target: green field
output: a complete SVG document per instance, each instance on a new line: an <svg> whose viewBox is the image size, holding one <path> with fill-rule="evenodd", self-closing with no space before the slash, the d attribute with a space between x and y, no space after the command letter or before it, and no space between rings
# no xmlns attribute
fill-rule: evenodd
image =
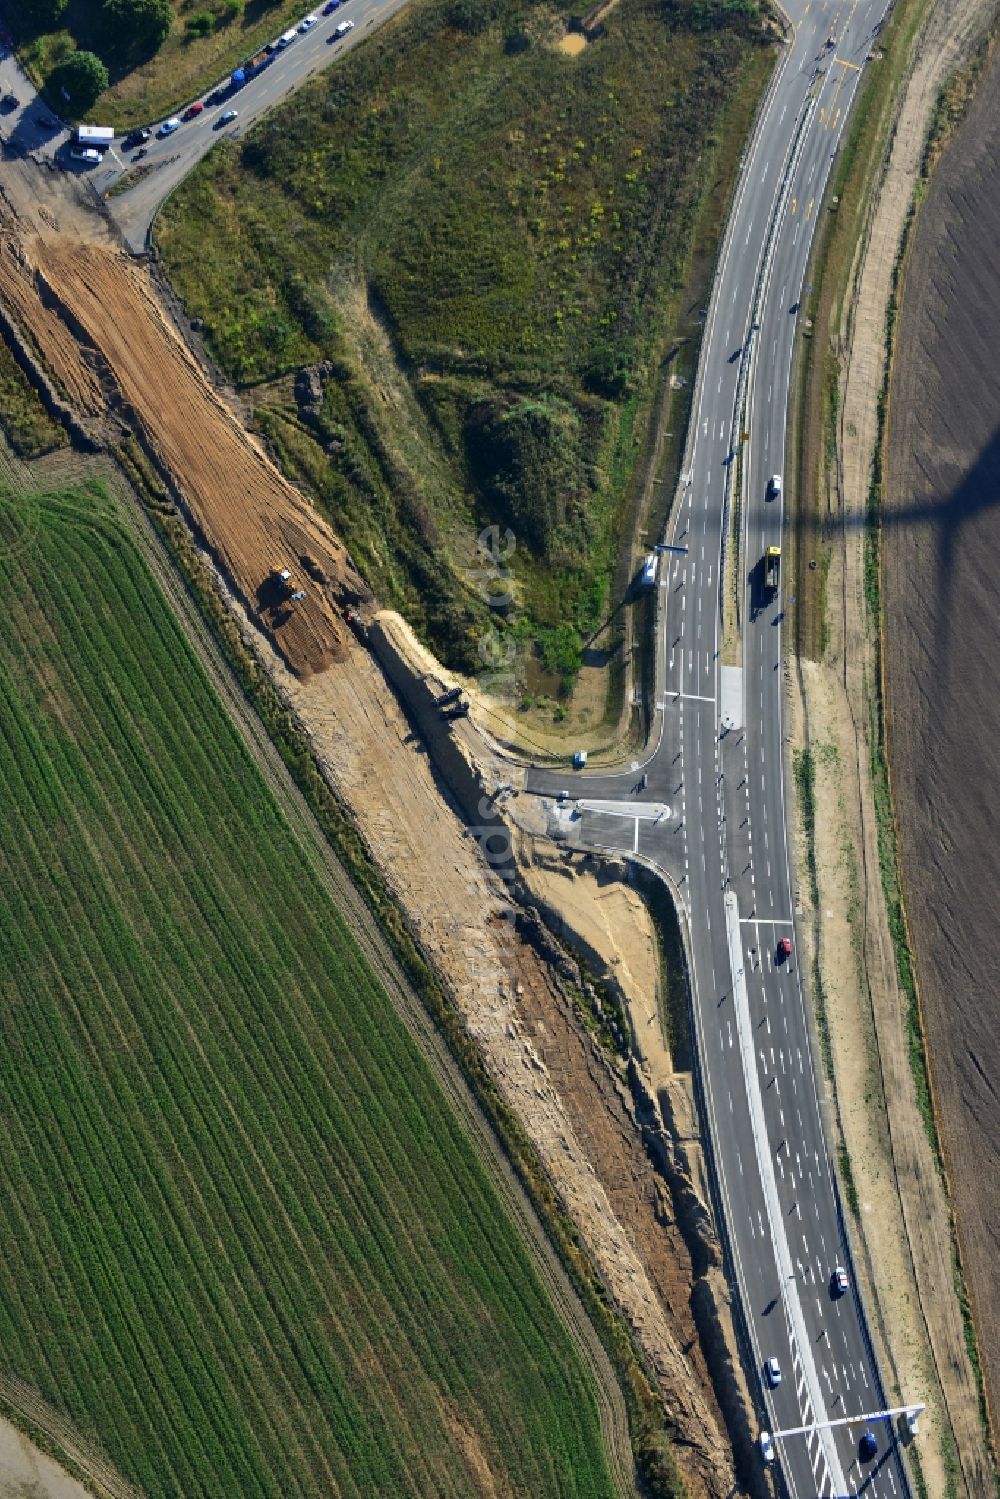
<svg viewBox="0 0 1000 1499"><path fill-rule="evenodd" d="M475 671L488 610L477 587L475 537L490 522L513 529L519 639L534 640L547 671L572 678L582 636L604 617L632 473L662 358L670 340L699 210L714 185L722 114L741 90L757 92L765 33L752 0L623 0L606 18L606 33L573 58L560 50L576 0L414 0L400 18L319 77L235 146L219 149L185 181L161 214L156 235L169 276L229 377L254 391L259 420L288 470L307 483L383 599L401 608L446 662ZM293 397L284 375L322 361L320 399Z"/></svg>
<svg viewBox="0 0 1000 1499"><path fill-rule="evenodd" d="M111 500L96 484L64 493L0 499L0 781L4 807L0 840L0 1369L31 1382L149 1496L479 1494L478 1462L487 1464L500 1495L609 1495L593 1389L476 1155L329 898L312 853L297 839L216 698Z"/></svg>

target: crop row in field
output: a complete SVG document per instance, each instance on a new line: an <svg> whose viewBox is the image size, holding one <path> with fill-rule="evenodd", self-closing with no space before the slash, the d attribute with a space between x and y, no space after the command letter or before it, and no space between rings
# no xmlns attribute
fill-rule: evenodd
<svg viewBox="0 0 1000 1499"><path fill-rule="evenodd" d="M106 495L92 488L0 504L0 792L5 810L0 835L0 1367L33 1383L149 1495L472 1493L480 1462L511 1492L592 1495L610 1492L592 1388L481 1165L327 894L310 854L295 837L217 700Z"/></svg>

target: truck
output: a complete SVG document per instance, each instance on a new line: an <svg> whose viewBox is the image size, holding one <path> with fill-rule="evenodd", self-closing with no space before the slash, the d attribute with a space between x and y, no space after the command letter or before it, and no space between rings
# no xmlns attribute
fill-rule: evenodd
<svg viewBox="0 0 1000 1499"><path fill-rule="evenodd" d="M234 92L240 89L253 77L254 77L278 56L279 42L275 40L265 45L247 59L231 74L228 92ZM220 99L224 92L219 89Z"/></svg>
<svg viewBox="0 0 1000 1499"><path fill-rule="evenodd" d="M75 143L79 146L103 151L109 149L114 140L115 132L112 127L80 125L76 127L74 138Z"/></svg>
<svg viewBox="0 0 1000 1499"><path fill-rule="evenodd" d="M764 590L767 595L772 595L776 593L779 585L780 577L781 546L770 545L766 549L763 560L763 568Z"/></svg>

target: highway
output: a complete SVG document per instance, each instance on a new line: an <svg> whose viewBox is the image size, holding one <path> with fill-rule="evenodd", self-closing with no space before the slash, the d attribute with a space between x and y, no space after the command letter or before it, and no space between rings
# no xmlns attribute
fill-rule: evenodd
<svg viewBox="0 0 1000 1499"><path fill-rule="evenodd" d="M782 718L784 611L795 607L784 588L763 596L755 569L767 546L782 544L785 495L767 498L768 479L783 472L790 369L807 259L827 178L858 86L886 0L796 4L788 6L792 29L745 157L708 311L681 483L665 543L688 550L660 557L654 748L646 760L616 773L529 771L526 786L551 802L551 826L584 845L632 855L658 867L675 885L687 926L701 1095L730 1275L741 1309L763 1428L772 1432L879 1410L887 1403L857 1292L822 1121L795 931L796 903L790 875ZM910 1491L892 1425L865 1423L778 1440L775 1465L791 1496L864 1494L899 1499ZM723 550L733 510L730 485L741 488L740 638L723 639ZM878 1454L864 1462L858 1447L867 1424L878 1438ZM829 1282L838 1264L851 1276L848 1293L835 1298ZM774 1356L781 1366L781 1386L769 1389L762 1366ZM778 944L787 937L792 954L782 961ZM561 789L577 800L561 803L551 795Z"/></svg>

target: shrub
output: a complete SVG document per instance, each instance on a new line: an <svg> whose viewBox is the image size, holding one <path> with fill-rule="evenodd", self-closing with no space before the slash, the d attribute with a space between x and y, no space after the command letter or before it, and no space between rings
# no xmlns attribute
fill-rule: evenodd
<svg viewBox="0 0 1000 1499"><path fill-rule="evenodd" d="M66 104L71 115L80 116L89 110L103 91L108 87L109 79L108 71L102 60L92 52L78 49L53 71L48 82L48 89L61 104Z"/></svg>

